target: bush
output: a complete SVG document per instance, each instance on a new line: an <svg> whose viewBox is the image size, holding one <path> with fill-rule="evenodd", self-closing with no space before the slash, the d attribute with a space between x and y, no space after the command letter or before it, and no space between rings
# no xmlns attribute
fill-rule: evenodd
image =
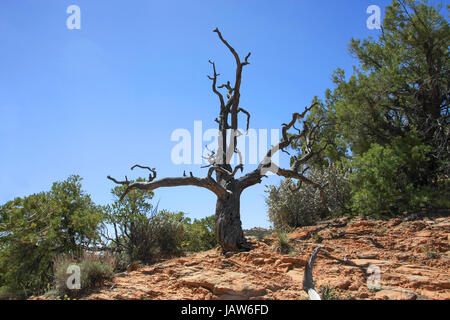
<svg viewBox="0 0 450 320"><path fill-rule="evenodd" d="M154 197L152 192L137 190L130 191L122 201L119 200L125 191L126 186L117 186L111 190L116 199L114 203L106 207L105 221L102 235L115 250L119 269L124 270L128 264L137 261L147 264L153 263L156 259L162 255L171 255L178 254L181 250L181 244L184 238L183 213L171 213L165 210L158 212L158 206L154 207L149 201ZM111 230L115 230L113 238L109 234ZM146 181L140 178L135 181Z"/></svg>
<svg viewBox="0 0 450 320"><path fill-rule="evenodd" d="M192 223L190 218L184 218L184 224L186 232L184 240L182 246L185 251L193 252L197 252L209 250L215 248L217 245L217 241L215 235L215 217L214 215L201 219L195 219Z"/></svg>
<svg viewBox="0 0 450 320"><path fill-rule="evenodd" d="M14 300L21 299L23 294L24 293L18 292L16 292L9 287L7 286L3 286L1 287L0 288L0 300Z"/></svg>
<svg viewBox="0 0 450 320"><path fill-rule="evenodd" d="M73 253L80 252L83 247L94 245L99 238L99 228L102 218L102 208L94 204L89 195L82 190L81 178L75 175L62 182L55 182L49 192L43 192L22 198L16 198L0 207L0 285L4 296L7 292L9 297L26 298L32 295L42 294L47 288L53 277L52 266L55 256L62 253Z"/></svg>
<svg viewBox="0 0 450 320"><path fill-rule="evenodd" d="M336 293L334 288L327 286L321 286L318 292L322 299L323 300L340 300L339 296Z"/></svg>
<svg viewBox="0 0 450 320"><path fill-rule="evenodd" d="M135 261L140 261L144 263L152 263L155 258L159 253L158 244L157 245L158 229L157 231L152 217L140 216L132 219L128 226L129 231L127 232L128 236L124 235L119 241L121 245L118 249L118 254L117 258L121 258L120 262L121 270L125 269L127 265Z"/></svg>
<svg viewBox="0 0 450 320"><path fill-rule="evenodd" d="M127 230L110 244L115 250L115 255L119 270L125 270L127 265L136 261L139 261L145 264L150 264L162 256L170 256L180 254L182 247L182 243L185 236L185 228L180 214L171 213L167 211L161 211L160 213L147 216L142 214L129 217L124 225L116 225L120 230Z"/></svg>
<svg viewBox="0 0 450 320"><path fill-rule="evenodd" d="M442 195L438 190L433 188L429 181L428 155L430 147L420 143L417 138L411 137L395 138L391 144L384 146L373 144L369 150L362 156L355 158L354 165L357 169L351 176L353 209L358 213L379 218L392 216L408 210L413 211L432 205L435 200L439 201ZM448 199L448 191L443 194Z"/></svg>
<svg viewBox="0 0 450 320"><path fill-rule="evenodd" d="M180 253L183 241L186 233L185 228L183 221L184 213L172 213L166 210L163 210L158 214L153 222L156 224L157 240L158 245L162 254L166 254L171 255Z"/></svg>
<svg viewBox="0 0 450 320"><path fill-rule="evenodd" d="M269 194L266 200L269 218L276 229L284 229L295 228L303 226L311 225L320 220L345 214L350 212L350 193L349 174L347 170L335 165L331 165L322 169L312 169L308 176L313 181L321 185L329 184L324 190L326 201L326 207L323 203L319 191L311 186L304 183L299 191L295 182L289 179L287 179L281 182L280 186L269 186L267 191Z"/></svg>
<svg viewBox="0 0 450 320"><path fill-rule="evenodd" d="M111 279L114 273L115 265L115 260L111 254L100 255L84 253L81 258L75 258L69 255L62 255L56 258L54 264L54 278L56 293L61 296L77 297L85 293L90 289L101 286L103 285L105 280ZM67 287L67 281L70 276L67 272L70 265L77 265L80 269L80 275L81 289L72 289L72 290Z"/></svg>
<svg viewBox="0 0 450 320"><path fill-rule="evenodd" d="M281 253L285 254L290 252L291 251L291 247L289 243L289 240L285 231L279 230L276 231L276 236L275 243L277 250Z"/></svg>

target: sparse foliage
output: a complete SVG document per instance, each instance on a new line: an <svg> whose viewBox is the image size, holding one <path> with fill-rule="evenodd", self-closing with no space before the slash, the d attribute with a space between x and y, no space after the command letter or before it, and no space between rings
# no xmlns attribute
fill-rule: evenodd
<svg viewBox="0 0 450 320"><path fill-rule="evenodd" d="M119 260L119 268L124 269L127 264L137 261L147 264L153 263L156 259L162 255L171 255L179 253L185 232L183 222L183 213L175 214L164 210L158 213L158 206L154 207L149 201L153 196L153 192L142 190L134 190L129 192L120 201L120 197L124 192L126 186L119 186L112 189L112 194L116 197L116 201L111 205L106 208L105 223L103 230L103 236L113 248ZM144 180L138 179L137 182Z"/></svg>
<svg viewBox="0 0 450 320"><path fill-rule="evenodd" d="M328 185L324 189L324 193L326 200L326 207L323 202L320 193L314 188L309 185L301 185L301 187L293 181L289 179L283 180L279 186L268 186L266 202L268 206L268 215L275 228L280 229L295 228L303 226L311 225L320 220L342 215L350 211L349 200L350 202L350 183L348 170L334 165L327 166L329 167L311 169L308 176L315 181L322 185Z"/></svg>
<svg viewBox="0 0 450 320"><path fill-rule="evenodd" d="M56 257L54 263L54 284L56 289L55 296L66 296L71 298L78 297L92 288L102 286L105 280L109 279L113 276L116 264L115 258L111 254L101 255L89 253L83 253L81 256L77 257L67 254ZM70 265L77 265L80 269L80 289L69 289L67 285L67 281L70 275L67 271Z"/></svg>
<svg viewBox="0 0 450 320"><path fill-rule="evenodd" d="M275 241L275 245L277 249L280 253L286 254L290 252L291 250L291 246L286 232L282 230L277 230L276 233Z"/></svg>
<svg viewBox="0 0 450 320"><path fill-rule="evenodd" d="M340 300L339 296L338 296L333 288L329 286L321 286L318 292L322 299L323 300Z"/></svg>

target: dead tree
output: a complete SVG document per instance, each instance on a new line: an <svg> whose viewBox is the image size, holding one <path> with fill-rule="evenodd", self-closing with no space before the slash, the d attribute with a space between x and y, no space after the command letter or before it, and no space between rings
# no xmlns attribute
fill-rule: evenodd
<svg viewBox="0 0 450 320"><path fill-rule="evenodd" d="M218 150L211 152L208 158L209 165L202 168L209 168L206 177L201 178L185 174L181 177L167 178L156 180L156 170L152 168L137 166L150 170L149 181L141 182L120 181L108 176L113 182L128 186L122 196L122 200L130 190L138 189L149 191L164 187L193 186L205 188L214 193L217 197L215 217L215 232L217 240L224 252L235 252L249 250L250 246L246 241L242 229L240 215L240 195L247 188L260 183L268 171L283 177L297 179L302 183L308 183L319 190L323 199L323 186L315 183L306 177L304 165L324 149L312 151L321 124L312 126L305 120L308 113L314 106L307 107L303 113L294 113L290 122L282 125L282 140L271 148L255 170L239 178L235 177L238 171L243 171L244 167L241 154L237 146L237 136L244 134L238 130L238 119L241 114L246 116L246 128L249 129L250 113L240 106L240 92L243 68L249 64L250 52L242 62L236 51L223 37L219 30L215 29L214 31L233 56L236 63L236 72L234 86L231 86L229 81L221 85L216 84L219 76L214 62L209 61L212 67L213 75L208 77L212 83L212 91L218 98L220 105L220 114L216 121L219 127ZM285 152L293 143L302 145L302 156L296 159L291 169L281 169L272 162L272 156L279 151ZM235 153L239 159L239 164L233 168L230 163ZM303 122L302 130L295 127L297 122ZM224 96L219 90L226 90L226 99ZM296 133L288 133L292 129L296 129Z"/></svg>

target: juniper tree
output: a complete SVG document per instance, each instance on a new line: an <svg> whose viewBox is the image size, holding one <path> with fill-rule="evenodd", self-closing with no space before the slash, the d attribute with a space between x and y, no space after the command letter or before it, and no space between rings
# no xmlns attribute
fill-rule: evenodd
<svg viewBox="0 0 450 320"><path fill-rule="evenodd" d="M321 131L324 124L319 123L312 126L304 119L315 104L306 108L303 113L294 113L290 122L282 125L282 137L279 143L272 146L256 169L238 178L238 172L243 172L244 166L237 142L237 137L243 134L238 128L239 116L244 115L246 119L246 128L249 129L250 113L240 106L240 93L243 70L249 63L250 53L242 60L236 51L223 37L219 29L213 30L235 59L236 65L234 86L229 81L218 86L218 79L219 75L216 70L216 66L213 61L209 61L212 67L212 75L207 77L212 81L212 91L219 99L219 117L215 119L219 130L217 150L212 150L209 156L209 166L203 167L208 169L206 177L196 177L192 174L179 177L156 179L157 173L155 168L134 165L131 169L138 167L149 170L150 174L148 180L144 182L131 182L126 177L124 181L119 181L109 176L107 178L118 184L127 186L121 198L123 199L130 190L140 189L149 191L164 187L195 186L208 189L217 196L215 219L215 234L218 242L224 252L235 252L249 250L250 246L245 239L240 218L240 196L244 190L261 182L268 172L287 178L293 178L317 188L323 197L323 186L312 181L305 176L306 169L304 165L323 150L323 148L313 150L314 142L319 131ZM279 151L285 152L293 144L302 146L302 151L293 161L290 169L279 168L272 160L272 156ZM240 162L233 168L231 161L235 154ZM301 129L294 126L298 121L302 124ZM226 95L222 93L225 89Z"/></svg>

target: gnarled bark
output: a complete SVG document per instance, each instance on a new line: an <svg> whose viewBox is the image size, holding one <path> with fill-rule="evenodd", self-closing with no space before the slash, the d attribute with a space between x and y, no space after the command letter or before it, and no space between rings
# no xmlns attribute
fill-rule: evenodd
<svg viewBox="0 0 450 320"><path fill-rule="evenodd" d="M250 249L243 234L242 225L240 217L240 191L237 187L237 189L230 191L226 197L219 197L217 200L215 218L215 229L216 239L218 240L219 244L224 252L237 252Z"/></svg>

